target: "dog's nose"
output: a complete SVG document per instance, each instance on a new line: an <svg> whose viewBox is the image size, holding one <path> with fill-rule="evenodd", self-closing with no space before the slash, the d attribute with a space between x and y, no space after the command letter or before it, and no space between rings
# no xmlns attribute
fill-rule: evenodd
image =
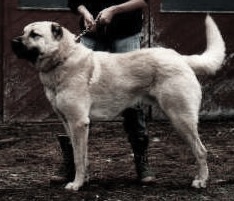
<svg viewBox="0 0 234 201"><path fill-rule="evenodd" d="M23 43L22 37L15 37L17 38L13 38L11 41L11 46L14 53L20 58L24 55L25 51L25 47Z"/></svg>
<svg viewBox="0 0 234 201"><path fill-rule="evenodd" d="M20 50L22 47L23 46L22 39L21 37L15 37L17 38L13 38L11 41L11 46L14 52L15 51Z"/></svg>
<svg viewBox="0 0 234 201"><path fill-rule="evenodd" d="M22 38L20 37L15 37L17 38L13 38L11 42L13 43L11 44L17 44L22 43Z"/></svg>

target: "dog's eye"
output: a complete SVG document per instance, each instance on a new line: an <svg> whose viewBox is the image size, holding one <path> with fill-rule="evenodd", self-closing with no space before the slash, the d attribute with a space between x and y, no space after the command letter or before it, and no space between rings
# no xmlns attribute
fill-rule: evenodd
<svg viewBox="0 0 234 201"><path fill-rule="evenodd" d="M38 39L42 36L40 34L36 33L34 31L30 32L30 35L29 36L34 39Z"/></svg>

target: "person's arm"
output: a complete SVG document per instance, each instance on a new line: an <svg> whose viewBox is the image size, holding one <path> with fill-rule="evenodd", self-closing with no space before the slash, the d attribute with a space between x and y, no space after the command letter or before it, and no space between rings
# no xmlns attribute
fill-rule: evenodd
<svg viewBox="0 0 234 201"><path fill-rule="evenodd" d="M72 12L72 13L77 14L78 14L77 8L82 4L83 4L83 0L68 0L67 3L68 8L69 7Z"/></svg>
<svg viewBox="0 0 234 201"><path fill-rule="evenodd" d="M101 24L109 24L112 20L113 17L118 14L129 12L139 9L142 9L146 7L147 5L146 0L130 0L126 2L121 4L112 6L105 9L101 11L97 17L97 18Z"/></svg>
<svg viewBox="0 0 234 201"><path fill-rule="evenodd" d="M92 14L88 11L85 5L88 3L84 0L68 0L68 4L67 4L68 6L74 14L78 14L78 15L82 16L83 20L84 20L84 24L85 28L88 28L93 31L95 30L96 24Z"/></svg>
<svg viewBox="0 0 234 201"><path fill-rule="evenodd" d="M93 16L87 9L84 5L79 5L81 6L78 6L77 10L79 14L83 17L84 21L84 24L86 28L90 28L90 30L94 31L95 27L96 27L96 23L94 18Z"/></svg>

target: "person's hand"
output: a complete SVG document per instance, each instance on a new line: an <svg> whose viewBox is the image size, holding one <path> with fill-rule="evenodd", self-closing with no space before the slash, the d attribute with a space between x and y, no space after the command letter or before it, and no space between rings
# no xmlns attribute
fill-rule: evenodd
<svg viewBox="0 0 234 201"><path fill-rule="evenodd" d="M111 23L113 16L114 18L115 12L114 6L107 8L101 11L98 15L96 19L97 19L100 24L107 25Z"/></svg>
<svg viewBox="0 0 234 201"><path fill-rule="evenodd" d="M84 25L87 30L87 28L92 32L94 32L96 29L96 23L92 14L88 13L87 12L84 16Z"/></svg>
<svg viewBox="0 0 234 201"><path fill-rule="evenodd" d="M94 32L96 29L96 23L93 16L87 9L84 5L82 5L77 8L78 12L82 15L80 16L83 16L84 24L85 28L88 29L90 30L88 31Z"/></svg>

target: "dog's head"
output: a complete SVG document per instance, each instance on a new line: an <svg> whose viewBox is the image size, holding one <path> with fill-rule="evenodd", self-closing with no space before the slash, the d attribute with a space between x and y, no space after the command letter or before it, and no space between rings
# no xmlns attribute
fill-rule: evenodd
<svg viewBox="0 0 234 201"><path fill-rule="evenodd" d="M40 58L51 56L58 50L60 41L63 37L63 28L58 24L57 23L44 21L45 22L38 22L32 23L28 25L24 28L23 35L17 37L12 40L11 45L12 43L12 48L14 52L18 57L19 58L25 59L35 64L38 60Z"/></svg>

